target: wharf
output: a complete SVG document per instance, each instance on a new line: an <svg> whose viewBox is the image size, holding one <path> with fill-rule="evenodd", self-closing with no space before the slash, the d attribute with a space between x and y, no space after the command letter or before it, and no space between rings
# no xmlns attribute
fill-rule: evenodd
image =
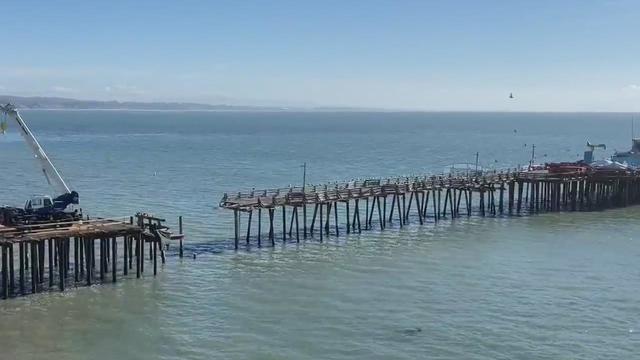
<svg viewBox="0 0 640 360"><path fill-rule="evenodd" d="M136 277L140 278L144 272L144 242L149 243L149 259L153 264L154 276L157 272L157 261L158 247L164 262L164 255L161 242L145 233L145 226L140 225L146 217L138 214L138 225L133 225L133 217L126 221L106 219L83 220L66 222L57 222L9 227L0 227L1 268L0 297L5 299L10 297L37 293L57 288L62 292L67 287L91 285L97 282L117 281L120 272L123 278L133 271L134 261Z"/></svg>
<svg viewBox="0 0 640 360"><path fill-rule="evenodd" d="M436 223L448 217L454 219L463 216L490 216L536 214L542 212L571 211L587 211L626 206L640 203L640 173L629 171L581 171L545 172L508 170L494 171L477 176L469 175L431 175L377 179L310 186L260 190L255 190L224 195L219 204L220 208L232 211L234 215L234 247L238 250L241 234L241 214L248 214L245 239L247 246L251 245L253 212L257 212L257 244L262 247L262 210L267 211L268 231L266 235L271 246L275 246L276 228L281 227L282 240L293 239L295 225L295 239L298 243L301 238L313 237L317 227L320 242L334 230L333 235L339 236L341 228L347 233L373 229L375 222L382 231L395 220L401 228L413 219L418 221L421 225L429 221ZM275 213L279 208L281 213L281 221ZM310 224L307 213L312 210ZM344 216L343 227L338 221ZM287 209L290 213L287 229ZM330 223L333 208L333 227Z"/></svg>

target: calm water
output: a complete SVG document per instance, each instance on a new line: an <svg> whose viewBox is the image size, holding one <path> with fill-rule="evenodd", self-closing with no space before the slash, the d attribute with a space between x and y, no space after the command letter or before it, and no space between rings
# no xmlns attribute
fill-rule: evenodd
<svg viewBox="0 0 640 360"><path fill-rule="evenodd" d="M629 148L630 114L322 113L76 112L30 111L23 114L72 187L80 192L84 212L96 216L127 216L141 210L151 210L172 220L183 214L189 243L188 254L197 253L197 259L171 257L159 276L18 299L0 302L0 359L212 359L333 359L356 358L389 359L623 359L640 357L640 286L637 208L594 213L552 214L516 219L466 219L342 237L320 244L314 241L239 252L229 251L233 217L216 207L223 192L299 184L301 177L300 163L309 163L308 180L313 183L354 178L440 171L451 162L473 162L478 150L481 165L502 167L528 163L534 142L538 161L577 159L587 141L607 143L609 152ZM2 203L21 204L30 194L50 192L14 128L0 140Z"/></svg>

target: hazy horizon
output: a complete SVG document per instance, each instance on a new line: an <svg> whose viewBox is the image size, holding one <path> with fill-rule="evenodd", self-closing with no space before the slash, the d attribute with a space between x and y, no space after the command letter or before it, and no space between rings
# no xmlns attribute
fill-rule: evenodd
<svg viewBox="0 0 640 360"><path fill-rule="evenodd" d="M441 3L418 1L386 2L306 2L282 1L275 3L180 2L154 6L154 2L67 3L59 4L38 1L8 2L2 9L13 18L2 26L6 39L10 39L11 56L0 58L0 92L20 96L55 96L82 100L156 102L185 102L255 106L320 107L352 107L390 110L431 111L640 112L640 69L634 63L640 52L635 40L640 33L635 23L640 14L640 3L625 1L505 3L500 1Z"/></svg>
<svg viewBox="0 0 640 360"><path fill-rule="evenodd" d="M41 99L58 99L66 101L74 101L90 103L116 103L128 106L120 107L80 107L44 106L38 103L38 107L17 105L21 110L38 111L143 111L160 112L164 111L173 112L223 112L227 111L236 112L312 112L367 112L374 113L378 112L401 113L405 112L410 113L530 113L556 113L595 114L599 113L606 114L629 114L633 116L638 112L630 111L577 111L567 110L563 111L543 110L538 111L534 110L452 110L400 109L320 106L314 107L308 106L292 107L237 105L230 105L222 103L209 103L162 101L129 101L109 100L105 101L93 99L84 100L71 98L39 96L29 97L20 97L12 95L0 94L0 104L7 103L6 98ZM162 107L154 108L153 105L184 105L207 106L212 108L198 108ZM150 107L133 107L129 105L149 105ZM7 102L16 106L14 101Z"/></svg>

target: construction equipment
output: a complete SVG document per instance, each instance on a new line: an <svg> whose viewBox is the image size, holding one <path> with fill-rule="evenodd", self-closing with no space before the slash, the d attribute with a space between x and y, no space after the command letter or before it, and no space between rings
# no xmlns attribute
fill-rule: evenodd
<svg viewBox="0 0 640 360"><path fill-rule="evenodd" d="M8 226L31 223L39 221L64 221L81 219L82 215L73 205L79 204L79 194L75 191L71 191L22 118L15 106L8 104L4 106L0 105L0 112L5 118L0 127L3 134L7 127L7 119L14 120L18 125L20 133L37 160L40 168L48 183L56 193L55 197L47 195L35 195L25 202L24 208L6 207L0 208L0 224Z"/></svg>

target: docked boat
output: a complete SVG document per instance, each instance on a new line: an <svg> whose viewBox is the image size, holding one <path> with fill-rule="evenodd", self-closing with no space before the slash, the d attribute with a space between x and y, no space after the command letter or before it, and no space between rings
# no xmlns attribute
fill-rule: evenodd
<svg viewBox="0 0 640 360"><path fill-rule="evenodd" d="M549 173L549 169L548 169L546 164L532 164L528 165L521 168L521 171L531 174L547 174Z"/></svg>
<svg viewBox="0 0 640 360"><path fill-rule="evenodd" d="M615 152L611 159L612 161L620 163L632 168L640 168L640 138L633 138L632 141L632 146L631 150L622 152Z"/></svg>
<svg viewBox="0 0 640 360"><path fill-rule="evenodd" d="M556 174L584 174L588 173L591 168L590 165L583 162L559 162L555 163L547 163L546 168L549 173Z"/></svg>
<svg viewBox="0 0 640 360"><path fill-rule="evenodd" d="M614 176L618 176L626 174L630 174L633 170L627 165L616 161L608 160L598 160L590 164L591 172L596 174Z"/></svg>

